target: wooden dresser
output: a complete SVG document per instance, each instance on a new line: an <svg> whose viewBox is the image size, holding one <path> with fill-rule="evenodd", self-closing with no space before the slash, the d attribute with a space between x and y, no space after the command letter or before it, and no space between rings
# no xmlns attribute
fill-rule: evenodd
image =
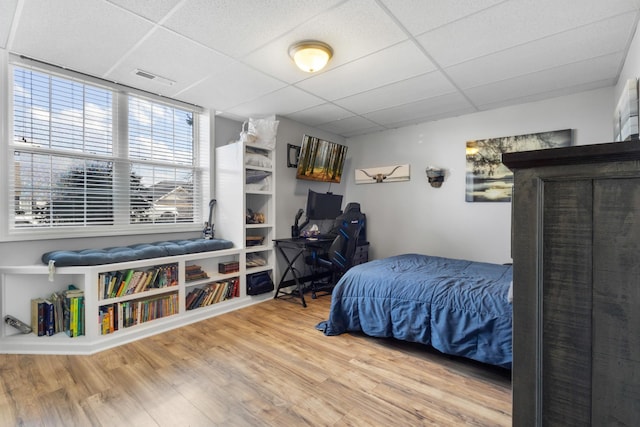
<svg viewBox="0 0 640 427"><path fill-rule="evenodd" d="M512 252L514 267L513 339L513 426L640 426L640 142L623 142L504 154L503 161L514 173Z"/></svg>

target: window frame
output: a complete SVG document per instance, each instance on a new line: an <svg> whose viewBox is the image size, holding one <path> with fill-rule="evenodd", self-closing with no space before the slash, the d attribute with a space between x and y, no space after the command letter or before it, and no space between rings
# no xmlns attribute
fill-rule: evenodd
<svg viewBox="0 0 640 427"><path fill-rule="evenodd" d="M6 142L2 147L2 156L5 160L0 163L1 174L6 184L1 186L0 197L7 208L1 214L0 241L59 239L68 238L84 238L119 235L156 234L201 231L204 218L204 208L208 203L211 185L210 126L209 113L200 107L101 79L81 73L11 54L0 55L0 88L5 88L0 105L6 113L0 121L0 133ZM93 225L49 227L15 227L14 216L13 186L9 184L13 179L11 172L15 164L13 154L19 146L14 142L14 72L15 66L78 81L88 85L106 88L112 91L112 126L113 154L109 158L113 163L114 172L128 170L142 162L138 159L128 157L128 122L129 118L128 105L130 96L141 98L146 101L192 112L193 152L193 163L189 165L156 161L141 161L151 166L162 167L186 168L193 170L193 222L155 223L137 223L129 221L129 190L113 192L114 225ZM128 173L126 177L114 177L113 187L124 180L129 183ZM76 158L85 157L83 153L78 152Z"/></svg>

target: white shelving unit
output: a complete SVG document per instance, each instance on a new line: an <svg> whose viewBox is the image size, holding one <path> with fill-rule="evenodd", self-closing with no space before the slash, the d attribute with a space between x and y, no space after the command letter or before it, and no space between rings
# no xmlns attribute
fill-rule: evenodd
<svg viewBox="0 0 640 427"><path fill-rule="evenodd" d="M71 338L61 331L52 336L38 336L34 333L24 334L4 322L0 328L0 353L33 354L90 354L260 302L273 297L273 291L251 297L246 291L247 275L267 271L273 280L275 276L275 254L272 242L275 236L275 151L259 146L240 142L217 148L216 153L216 237L232 241L235 248L215 251L93 266L59 267L50 279L48 267L44 265L20 266L0 266L0 316L11 315L29 324L31 319L31 299L48 298L54 293L64 291L71 284L84 291L85 335ZM178 272L177 284L170 286L117 297L106 297L100 294L99 280L103 274L117 271L144 270L174 264ZM100 308L139 301L144 302L160 297L177 295L178 307L174 314L126 327L122 324L116 331L104 335L100 318ZM196 287L203 287L211 283L235 278L239 281L239 295L208 306L187 310L187 295ZM209 275L207 279L186 281L185 267L196 264ZM219 274L219 263L238 262L238 272ZM260 155L269 162L259 165L247 165L248 151ZM269 176L267 180L256 186L247 184L247 176L256 174ZM248 209L263 214L264 222L246 223ZM260 238L259 244L247 246L247 239Z"/></svg>
<svg viewBox="0 0 640 427"><path fill-rule="evenodd" d="M71 284L84 291L85 307L85 336L70 338L63 331L51 336L38 336L34 333L24 334L3 322L0 328L0 353L83 354L89 354L149 336L253 304L265 300L268 296L248 296L241 285L239 296L204 307L187 310L185 301L189 291L195 287L201 287L215 281L244 276L244 251L241 247L224 250L158 258L106 265L57 268L50 282L48 268L44 266L14 266L0 267L1 318L9 314L29 324L31 317L31 298L48 298L52 293L64 290ZM103 273L133 269L146 269L175 263L178 273L178 280L175 286L164 287L115 298L102 298L99 294L99 277ZM143 301L170 294L177 294L178 308L175 314L127 327L121 327L115 332L103 335L99 319L99 307L131 301ZM185 267L196 263L208 274L208 278L190 282L185 281ZM218 263L239 261L239 272L223 274L218 273Z"/></svg>
<svg viewBox="0 0 640 427"><path fill-rule="evenodd" d="M273 243L275 236L275 150L269 149L262 145L238 142L216 148L216 178L215 182L216 192L216 237L233 241L236 246L243 248L241 263L241 270L245 273L240 283L246 293L246 275L268 271L273 281L275 274L275 255ZM264 223L247 223L248 211L263 214ZM253 175L266 176L265 180L260 180L255 183L250 182ZM248 158L257 156L263 161L251 162ZM251 244L253 238L261 239L260 244Z"/></svg>

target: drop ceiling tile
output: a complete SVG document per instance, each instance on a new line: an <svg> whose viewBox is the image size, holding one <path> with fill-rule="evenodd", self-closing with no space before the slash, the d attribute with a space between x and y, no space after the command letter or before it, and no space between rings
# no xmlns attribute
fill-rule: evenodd
<svg viewBox="0 0 640 427"><path fill-rule="evenodd" d="M235 58L239 58L264 45L305 22L316 15L336 4L339 0L324 1L308 0L278 0L277 4L271 1L255 0L244 0L240 3L236 0L186 0L183 5L168 18L164 25L203 44Z"/></svg>
<svg viewBox="0 0 640 427"><path fill-rule="evenodd" d="M599 89L606 87L612 86L613 83L608 79L592 81L567 87L560 87L547 91L534 93L527 95L523 95L517 98L513 98L503 99L480 105L478 110L484 111L533 102L547 100L553 98L566 96Z"/></svg>
<svg viewBox="0 0 640 427"><path fill-rule="evenodd" d="M15 13L17 4L17 0L6 0L4 1L0 1L0 48L6 48L7 43L9 35L11 28L12 21Z"/></svg>
<svg viewBox="0 0 640 427"><path fill-rule="evenodd" d="M456 89L443 74L437 71L428 73L395 83L334 101L335 104L339 105L356 114L362 114L391 107L441 95L448 93L455 92Z"/></svg>
<svg viewBox="0 0 640 427"><path fill-rule="evenodd" d="M285 115L292 112L305 109L322 104L324 101L297 88L289 86L277 91L259 97L241 105L230 108L228 111L232 114L244 115L249 116L270 114Z"/></svg>
<svg viewBox="0 0 640 427"><path fill-rule="evenodd" d="M346 110L336 105L329 103L318 105L313 107L288 114L287 117L298 122L305 123L311 126L316 126L321 124L343 119L347 117L353 116L353 113Z"/></svg>
<svg viewBox="0 0 640 427"><path fill-rule="evenodd" d="M193 42L180 35L162 28L155 30L138 46L127 55L117 67L108 77L143 89L165 94L176 94L208 76L212 70L219 69L229 66L234 60L201 45ZM146 79L133 74L134 69L140 69L174 81L176 83L169 87L155 81ZM172 58L170 62L166 60Z"/></svg>
<svg viewBox="0 0 640 427"><path fill-rule="evenodd" d="M614 16L621 13L634 11L630 0L611 0L606 2L599 0L583 1L577 8L574 0L521 0L516 2L512 1L502 3L473 15L417 37L417 39L434 60L442 67L446 67L493 53L515 46ZM560 11L555 13L548 11Z"/></svg>
<svg viewBox="0 0 640 427"><path fill-rule="evenodd" d="M303 89L322 97L330 101L370 90L380 86L398 82L408 78L414 77L434 70L434 66L411 41L406 41L363 58L314 76L296 84Z"/></svg>
<svg viewBox="0 0 640 427"><path fill-rule="evenodd" d="M106 0L108 1L155 22L159 21L163 18L178 4L183 0L150 0L142 1L120 0Z"/></svg>
<svg viewBox="0 0 640 427"><path fill-rule="evenodd" d="M497 4L506 0L450 0L439 2L426 2L423 0L383 0L381 1L409 32L413 35L417 35L455 21Z"/></svg>
<svg viewBox="0 0 640 427"><path fill-rule="evenodd" d="M353 116L316 126L320 129L340 135L344 133L349 133L365 131L367 132L377 130L382 130L383 127L364 118L357 116Z"/></svg>
<svg viewBox="0 0 640 427"><path fill-rule="evenodd" d="M619 70L624 59L624 53L612 54L535 73L465 90L465 94L479 107L483 106L530 96L583 85L591 81L602 82L603 86L615 84Z"/></svg>
<svg viewBox="0 0 640 427"><path fill-rule="evenodd" d="M284 87L284 83L251 68L241 63L235 61L222 69L213 71L208 78L177 94L182 98L193 99L193 103L216 110L223 111L275 91Z"/></svg>
<svg viewBox="0 0 640 427"><path fill-rule="evenodd" d="M288 50L291 45L300 41L310 39L323 41L333 47L334 53L333 57L324 72L397 43L407 38L403 31L395 25L388 15L372 0L351 0L316 16L281 37L246 56L243 61L286 82L293 83L309 78L311 75L298 69L288 55Z"/></svg>
<svg viewBox="0 0 640 427"><path fill-rule="evenodd" d="M340 135L346 138L350 138L362 135L370 134L376 132L380 132L385 130L387 129L383 127L378 125L376 125L369 128L350 131L345 131Z"/></svg>
<svg viewBox="0 0 640 427"><path fill-rule="evenodd" d="M458 87L465 89L532 73L620 51L625 45L635 27L635 17L631 14L625 14L555 35L446 68L445 72L455 81Z"/></svg>
<svg viewBox="0 0 640 427"><path fill-rule="evenodd" d="M101 76L147 32L152 28L152 23L101 0L64 0L64 7L60 7L60 2L25 1L13 44L8 48L13 52L94 75Z"/></svg>
<svg viewBox="0 0 640 427"><path fill-rule="evenodd" d="M463 111L470 112L474 111L473 107L466 98L459 93L451 93L398 106L368 113L362 116L386 127L398 122L404 122L419 119L426 122L426 118L447 113Z"/></svg>

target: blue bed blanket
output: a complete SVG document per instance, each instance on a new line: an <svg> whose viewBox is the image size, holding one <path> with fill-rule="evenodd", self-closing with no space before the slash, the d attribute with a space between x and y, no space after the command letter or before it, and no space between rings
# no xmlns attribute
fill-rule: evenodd
<svg viewBox="0 0 640 427"><path fill-rule="evenodd" d="M509 287L512 280L512 266L477 262L414 254L405 254L354 266L344 275L333 290L329 319L316 326L327 335L336 335L351 331L360 331L375 337L391 337L402 340L426 344L444 353L459 356L510 369L512 361L512 307L508 299Z"/></svg>

